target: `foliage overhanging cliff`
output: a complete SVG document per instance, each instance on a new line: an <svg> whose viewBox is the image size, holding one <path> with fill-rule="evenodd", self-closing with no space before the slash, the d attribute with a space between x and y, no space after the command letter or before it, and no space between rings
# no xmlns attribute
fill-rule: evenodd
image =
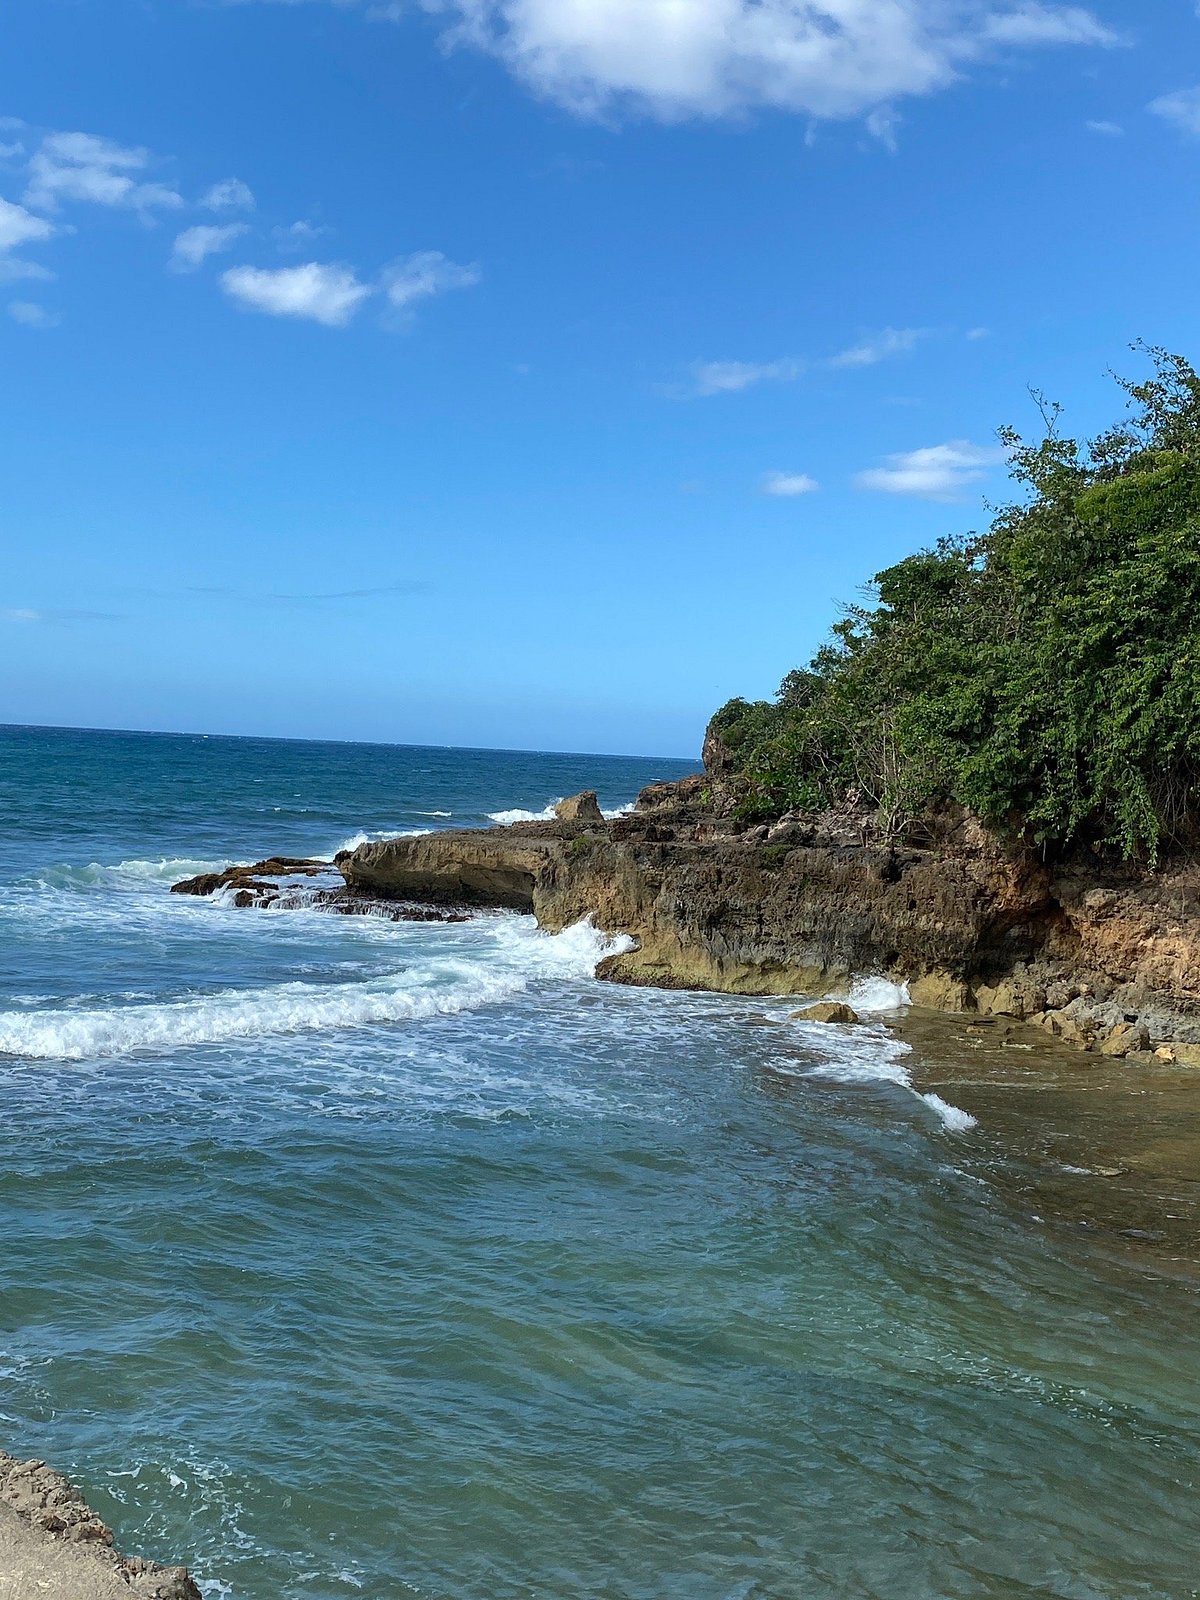
<svg viewBox="0 0 1200 1600"><path fill-rule="evenodd" d="M1165 851L1195 848L1200 831L1195 785L1200 754L1200 378L1186 359L1153 349L1154 377L1122 385L1130 400L1130 417L1087 444L1059 434L1059 408L1043 405L1047 436L1036 446L1003 429L1013 477L1026 488L1026 499L998 513L988 532L945 540L875 575L873 607L850 606L810 665L787 675L774 702L732 700L714 717L709 738L722 749L730 792L743 818L762 819L853 802L876 810L887 833L896 833L927 813L954 802L1056 854L1086 844L1153 862Z"/></svg>

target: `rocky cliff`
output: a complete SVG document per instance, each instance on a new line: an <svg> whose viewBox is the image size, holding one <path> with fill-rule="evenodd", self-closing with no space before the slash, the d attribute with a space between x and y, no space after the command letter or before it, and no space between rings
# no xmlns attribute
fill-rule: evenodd
<svg viewBox="0 0 1200 1600"><path fill-rule="evenodd" d="M558 930L590 914L601 929L632 934L637 949L606 962L602 976L630 983L765 995L837 990L857 975L880 972L909 983L914 1001L947 1010L998 1012L1037 1022L1068 1042L1124 1055L1170 1039L1184 1055L1200 1048L1200 871L1190 865L1155 875L1090 866L1055 873L1027 852L1006 849L966 818L915 848L872 842L870 819L853 815L786 818L773 826L746 829L714 807L711 776L645 790L633 814L608 822L567 820L437 834L365 845L336 859L350 892L374 898L532 910L546 929Z"/></svg>

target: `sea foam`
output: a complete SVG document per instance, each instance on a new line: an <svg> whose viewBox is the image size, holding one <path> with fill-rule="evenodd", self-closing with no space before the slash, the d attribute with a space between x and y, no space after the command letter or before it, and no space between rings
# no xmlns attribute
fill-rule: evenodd
<svg viewBox="0 0 1200 1600"><path fill-rule="evenodd" d="M933 1093L922 1093L915 1087L906 1062L913 1050L877 1023L842 1027L802 1022L795 1025L803 1029L805 1045L826 1058L807 1068L804 1075L849 1084L890 1083L909 1092L937 1116L949 1132L964 1132L976 1126L976 1118ZM862 1013L881 1015L900 1010L910 1004L906 987L875 976L857 981L851 990L850 1001Z"/></svg>
<svg viewBox="0 0 1200 1600"><path fill-rule="evenodd" d="M86 1060L295 1033L351 1029L416 1021L473 1010L511 998L539 979L588 978L602 956L628 947L629 941L608 939L586 921L555 935L538 933L531 918L512 917L484 925L482 942L473 956L431 956L395 973L362 981L322 985L296 981L253 989L231 989L149 1005L0 1012L0 1055L39 1060Z"/></svg>
<svg viewBox="0 0 1200 1600"><path fill-rule="evenodd" d="M488 819L499 825L506 826L522 822L554 821L556 817L556 806L561 803L562 797L551 801L540 811L516 808L487 813ZM607 820L633 813L634 807L632 802L615 808L602 808L602 814Z"/></svg>

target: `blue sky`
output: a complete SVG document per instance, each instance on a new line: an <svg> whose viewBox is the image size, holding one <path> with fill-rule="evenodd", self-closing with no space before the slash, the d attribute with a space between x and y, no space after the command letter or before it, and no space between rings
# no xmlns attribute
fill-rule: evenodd
<svg viewBox="0 0 1200 1600"><path fill-rule="evenodd" d="M1006 491L995 426L1036 427L1029 384L1063 401L1079 432L1099 428L1120 406L1107 371L1138 372L1133 339L1200 352L1200 19L1192 0L1098 0L1088 7L1016 0L255 0L6 0L0 27L0 327L4 558L0 573L0 720L691 756L710 710L732 694L769 695L875 570L945 533L978 526Z"/></svg>

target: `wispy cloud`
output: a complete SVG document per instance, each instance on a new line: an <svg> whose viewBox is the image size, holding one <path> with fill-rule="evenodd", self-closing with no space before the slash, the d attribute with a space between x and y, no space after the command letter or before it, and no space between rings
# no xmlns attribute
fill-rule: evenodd
<svg viewBox="0 0 1200 1600"><path fill-rule="evenodd" d="M965 491L985 477L988 469L1005 459L1005 453L1001 448L980 446L966 440L955 440L942 444L887 456L884 465L860 473L855 480L858 487L868 490L940 501L954 501L962 498Z"/></svg>
<svg viewBox="0 0 1200 1600"><path fill-rule="evenodd" d="M125 619L119 614L87 609L55 608L8 607L0 609L0 620L20 625L61 624L79 621L120 621Z"/></svg>
<svg viewBox="0 0 1200 1600"><path fill-rule="evenodd" d="M196 271L208 256L227 250L233 241L248 231L246 224L236 223L225 225L196 225L181 232L174 241L171 258L171 265L174 270L182 272Z"/></svg>
<svg viewBox="0 0 1200 1600"><path fill-rule="evenodd" d="M1072 5L1046 5L1027 0L1024 4L986 17L982 30L984 39L1011 46L1074 45L1110 47L1122 42L1120 36L1083 7Z"/></svg>
<svg viewBox="0 0 1200 1600"><path fill-rule="evenodd" d="M866 367L875 365L892 357L910 353L922 339L928 337L929 330L917 328L898 329L889 327L828 359L828 365L835 369Z"/></svg>
<svg viewBox="0 0 1200 1600"><path fill-rule="evenodd" d="M801 473L789 473L776 471L766 474L761 483L761 492L769 496L782 497L798 497L815 492L820 488L817 480L807 474Z"/></svg>
<svg viewBox="0 0 1200 1600"><path fill-rule="evenodd" d="M16 300L8 304L8 314L17 323L31 329L44 330L54 328L61 323L61 315L49 311L38 303L24 300Z"/></svg>
<svg viewBox="0 0 1200 1600"><path fill-rule="evenodd" d="M226 293L245 307L273 315L312 320L331 327L345 327L368 299L381 294L392 314L406 317L418 302L452 290L465 288L480 282L481 272L477 265L459 265L438 251L424 251L393 261L372 281L363 281L354 268L344 263L326 264L311 261L301 266L267 269L244 266L229 268L220 280Z"/></svg>
<svg viewBox="0 0 1200 1600"><path fill-rule="evenodd" d="M0 199L0 254L30 243L50 239L56 231L55 226L43 217L36 216L19 204Z"/></svg>
<svg viewBox="0 0 1200 1600"><path fill-rule="evenodd" d="M1162 118L1187 135L1200 137L1200 86L1172 92L1159 97L1151 102L1148 108L1150 112Z"/></svg>
<svg viewBox="0 0 1200 1600"><path fill-rule="evenodd" d="M1013 51L1065 46L1110 48L1125 41L1084 6L1034 0L712 0L439 0L423 0L424 8L447 18L446 42L486 50L536 93L588 118L624 112L671 120L734 115L759 106L820 118L873 117L875 135L887 142L895 136L891 105L903 98L929 95L952 85L971 67ZM401 19L411 8L391 2L371 6L371 16Z"/></svg>
<svg viewBox="0 0 1200 1600"><path fill-rule="evenodd" d="M793 359L780 359L766 362L722 361L703 361L694 363L690 369L690 380L681 392L698 396L710 396L719 394L740 392L765 382L786 382L796 380L805 369L804 363Z"/></svg>
<svg viewBox="0 0 1200 1600"><path fill-rule="evenodd" d="M245 308L272 315L311 320L328 327L344 327L350 322L362 304L374 292L371 286L360 281L351 267L341 264L313 263L271 270L239 265L229 269L221 275L221 285L229 296Z"/></svg>
<svg viewBox="0 0 1200 1600"><path fill-rule="evenodd" d="M212 185L204 194L199 202L202 208L215 211L232 210L254 210L256 203L254 194L246 184L237 178L228 178Z"/></svg>
<svg viewBox="0 0 1200 1600"><path fill-rule="evenodd" d="M420 300L451 291L476 286L481 280L482 274L478 264L457 264L440 251L420 251L390 263L383 271L381 278L382 289L392 307L403 310Z"/></svg>
<svg viewBox="0 0 1200 1600"><path fill-rule="evenodd" d="M307 250L321 237L330 231L325 226L302 219L287 225L278 225L272 228L271 235L280 250L284 252L296 252Z"/></svg>
<svg viewBox="0 0 1200 1600"><path fill-rule="evenodd" d="M184 205L181 195L172 186L144 178L153 163L149 150L139 147L126 147L108 139L81 132L48 133L30 162L28 186L24 198L33 209L54 212L67 200L136 210L145 214L157 209L177 209Z"/></svg>
<svg viewBox="0 0 1200 1600"><path fill-rule="evenodd" d="M426 581L417 579L402 579L378 585L329 591L325 590L293 592L251 590L225 585L191 585L184 593L212 598L233 599L253 604L272 602L287 604L325 604L428 593L431 587ZM169 593L173 598L176 591L148 591L158 596Z"/></svg>
<svg viewBox="0 0 1200 1600"><path fill-rule="evenodd" d="M298 603L322 603L370 599L381 597L423 594L429 592L430 585L422 580L401 580L389 584L343 590L305 593L272 593L268 598L279 601Z"/></svg>
<svg viewBox="0 0 1200 1600"><path fill-rule="evenodd" d="M1089 119L1085 123L1086 129L1094 134L1105 137L1121 137L1125 131L1122 125L1113 121Z"/></svg>

